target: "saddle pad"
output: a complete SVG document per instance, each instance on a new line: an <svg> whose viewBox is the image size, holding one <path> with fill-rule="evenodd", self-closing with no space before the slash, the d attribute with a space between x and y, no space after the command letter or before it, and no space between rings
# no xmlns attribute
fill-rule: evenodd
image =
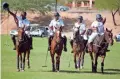
<svg viewBox="0 0 120 79"><path fill-rule="evenodd" d="M101 44L104 39L104 35L97 35L94 40L93 43L93 45L95 45L99 47L100 47Z"/></svg>

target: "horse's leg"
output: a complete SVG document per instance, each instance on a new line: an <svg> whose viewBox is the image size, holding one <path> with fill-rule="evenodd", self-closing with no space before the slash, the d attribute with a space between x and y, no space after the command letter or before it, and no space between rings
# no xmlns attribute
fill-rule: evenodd
<svg viewBox="0 0 120 79"><path fill-rule="evenodd" d="M26 54L27 54L27 60L28 68L30 68L30 59L29 61L30 55L30 50L28 50Z"/></svg>
<svg viewBox="0 0 120 79"><path fill-rule="evenodd" d="M74 58L75 68L77 69L76 57L76 53L74 51Z"/></svg>
<svg viewBox="0 0 120 79"><path fill-rule="evenodd" d="M61 55L57 54L56 59L56 69L59 73L59 69L60 61L60 56Z"/></svg>
<svg viewBox="0 0 120 79"><path fill-rule="evenodd" d="M25 67L25 62L26 52L24 52L23 60L23 64L22 71L24 71Z"/></svg>
<svg viewBox="0 0 120 79"><path fill-rule="evenodd" d="M22 54L21 51L19 57L20 55L20 70L22 70Z"/></svg>
<svg viewBox="0 0 120 79"><path fill-rule="evenodd" d="M98 56L96 52L94 55L94 62L93 67L94 71L92 72L97 72L97 62Z"/></svg>
<svg viewBox="0 0 120 79"><path fill-rule="evenodd" d="M55 64L54 58L54 54L51 53L52 65L52 71L55 72L55 65L54 62Z"/></svg>
<svg viewBox="0 0 120 79"><path fill-rule="evenodd" d="M78 56L78 70L80 70L81 58L81 51Z"/></svg>
<svg viewBox="0 0 120 79"><path fill-rule="evenodd" d="M17 52L17 71L19 72L20 71L19 64L19 52Z"/></svg>
<svg viewBox="0 0 120 79"><path fill-rule="evenodd" d="M83 50L81 57L81 63L80 61L81 65L80 68L83 69L84 62L84 58L85 52Z"/></svg>
<svg viewBox="0 0 120 79"><path fill-rule="evenodd" d="M102 56L101 68L102 73L104 73L104 62L105 56Z"/></svg>
<svg viewBox="0 0 120 79"><path fill-rule="evenodd" d="M93 63L94 65L93 59L94 61L93 56L91 51L90 54L90 55L92 63L92 73L94 71L93 68Z"/></svg>

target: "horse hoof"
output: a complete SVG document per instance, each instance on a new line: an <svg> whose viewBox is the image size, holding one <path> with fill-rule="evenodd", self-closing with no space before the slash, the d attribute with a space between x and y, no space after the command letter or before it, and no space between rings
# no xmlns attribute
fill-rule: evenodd
<svg viewBox="0 0 120 79"><path fill-rule="evenodd" d="M20 69L17 69L17 72L20 72Z"/></svg>
<svg viewBox="0 0 120 79"><path fill-rule="evenodd" d="M77 65L75 65L75 69L77 69Z"/></svg>
<svg viewBox="0 0 120 79"><path fill-rule="evenodd" d="M21 70L23 72L26 70Z"/></svg>
<svg viewBox="0 0 120 79"><path fill-rule="evenodd" d="M28 66L28 69L30 69L30 66Z"/></svg>
<svg viewBox="0 0 120 79"><path fill-rule="evenodd" d="M55 68L54 70L53 68L52 72L56 72Z"/></svg>
<svg viewBox="0 0 120 79"><path fill-rule="evenodd" d="M104 74L104 72L101 73Z"/></svg>
<svg viewBox="0 0 120 79"><path fill-rule="evenodd" d="M52 70L52 72L57 72L54 70Z"/></svg>
<svg viewBox="0 0 120 79"><path fill-rule="evenodd" d="M80 71L80 68L76 69L79 71Z"/></svg>
<svg viewBox="0 0 120 79"><path fill-rule="evenodd" d="M85 67L81 66L80 69L83 69Z"/></svg>
<svg viewBox="0 0 120 79"><path fill-rule="evenodd" d="M97 73L97 71L92 71L93 73Z"/></svg>

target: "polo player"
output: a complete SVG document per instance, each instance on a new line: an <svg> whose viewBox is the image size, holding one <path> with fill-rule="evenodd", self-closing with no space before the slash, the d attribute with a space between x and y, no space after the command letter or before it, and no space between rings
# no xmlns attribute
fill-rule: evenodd
<svg viewBox="0 0 120 79"><path fill-rule="evenodd" d="M104 33L104 25L106 21L106 17L104 20L101 15L102 14L97 14L96 17L96 21L93 22L91 26L92 31L93 31L91 35L89 36L88 43L88 51L91 52L92 52L92 43L95 38L98 34L101 35L105 34Z"/></svg>
<svg viewBox="0 0 120 79"><path fill-rule="evenodd" d="M30 44L30 49L33 49L32 44L32 38L30 34L30 22L26 17L27 13L25 12L21 12L21 15L19 16L18 17L15 13L11 12L9 8L5 9L14 17L15 22L18 27L19 28L23 28L25 32L26 35L28 36L29 40L28 40ZM12 40L14 45L14 49L12 50L16 50L16 42L15 35L10 36L12 37Z"/></svg>
<svg viewBox="0 0 120 79"><path fill-rule="evenodd" d="M83 40L87 40L87 38L85 34L86 30L86 24L84 23L83 16L79 16L77 19L77 23L76 21L73 28L73 30L79 30L79 34L85 39ZM74 39L72 35L70 42L72 48L73 46L73 39Z"/></svg>
<svg viewBox="0 0 120 79"><path fill-rule="evenodd" d="M61 20L60 15L57 11L54 15L54 19L52 20L51 21L49 25L49 32L48 45L48 49L49 51L51 47L49 46L51 46L51 42L53 38L54 34L56 30L56 29L60 28L61 30L61 32L64 27L64 23L62 19ZM64 51L67 51L66 44L67 40L66 36L62 33L61 34L64 44Z"/></svg>

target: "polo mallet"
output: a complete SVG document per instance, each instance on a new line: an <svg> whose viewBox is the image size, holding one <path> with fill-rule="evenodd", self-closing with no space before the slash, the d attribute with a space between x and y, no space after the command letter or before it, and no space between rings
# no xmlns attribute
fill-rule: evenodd
<svg viewBox="0 0 120 79"><path fill-rule="evenodd" d="M45 65L41 67L47 67L46 62L47 62L48 52L48 48L47 50L45 62Z"/></svg>

